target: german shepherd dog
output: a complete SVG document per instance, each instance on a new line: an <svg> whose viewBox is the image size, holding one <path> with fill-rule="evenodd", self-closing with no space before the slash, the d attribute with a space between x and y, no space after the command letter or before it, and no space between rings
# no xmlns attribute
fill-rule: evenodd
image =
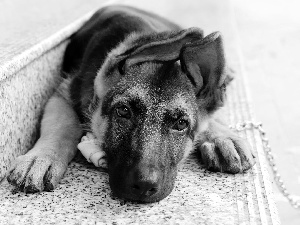
<svg viewBox="0 0 300 225"><path fill-rule="evenodd" d="M159 201L169 195L173 188L178 168L182 162L192 150L196 151L200 161L208 170L232 173L242 173L253 166L254 160L251 150L247 142L236 135L217 117L215 112L224 104L226 87L232 78L227 72L221 34L216 32L204 37L202 29L196 28L185 29L157 15L127 6L108 6L97 11L83 27L72 36L65 53L62 70L62 74L66 74L61 85L49 100L45 108L41 124L41 135L34 147L27 154L18 157L7 177L8 181L22 191L29 192L50 191L56 187L77 151L77 145L87 125L89 131L93 133L107 157L109 180L110 187L115 196L125 199L140 202L154 202Z"/></svg>

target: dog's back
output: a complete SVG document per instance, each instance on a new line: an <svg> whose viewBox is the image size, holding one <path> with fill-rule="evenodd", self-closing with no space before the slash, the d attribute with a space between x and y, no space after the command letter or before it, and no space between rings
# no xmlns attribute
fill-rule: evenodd
<svg viewBox="0 0 300 225"><path fill-rule="evenodd" d="M87 69L83 67L89 65L86 60L90 60L92 58L96 58L98 59L94 66L98 69L109 51L119 43L123 41L126 36L135 32L142 33L160 32L164 31L181 29L179 26L163 18L157 16L148 12L125 6L108 6L97 11L87 23L75 34L71 38L71 42L68 46L65 55L63 67L63 70L68 73L73 72L81 66L81 69ZM89 53L85 51L88 49ZM89 68L90 70L96 68Z"/></svg>

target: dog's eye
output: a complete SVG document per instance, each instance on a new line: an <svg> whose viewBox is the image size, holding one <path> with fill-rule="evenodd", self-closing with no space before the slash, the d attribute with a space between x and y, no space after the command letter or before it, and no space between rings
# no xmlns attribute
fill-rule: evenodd
<svg viewBox="0 0 300 225"><path fill-rule="evenodd" d="M122 117L128 119L131 117L131 113L128 107L126 106L121 106L117 108L116 111L117 115L120 117Z"/></svg>
<svg viewBox="0 0 300 225"><path fill-rule="evenodd" d="M182 119L178 120L178 121L173 127L173 129L180 131L185 130L188 126L188 121L184 119Z"/></svg>

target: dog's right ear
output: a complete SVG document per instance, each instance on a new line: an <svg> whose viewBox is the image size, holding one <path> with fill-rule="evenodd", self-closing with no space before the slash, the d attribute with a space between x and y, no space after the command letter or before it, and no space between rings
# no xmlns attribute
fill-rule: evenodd
<svg viewBox="0 0 300 225"><path fill-rule="evenodd" d="M205 108L209 113L214 111L219 107L223 106L225 97L225 92L227 84L232 80L232 77L227 73L225 60L225 56L223 46L223 42L222 37L219 32L216 32L211 34L200 40L190 43L186 44L182 50L181 55L181 63L183 70L187 75L191 81L194 86L196 95L198 102L199 107Z"/></svg>

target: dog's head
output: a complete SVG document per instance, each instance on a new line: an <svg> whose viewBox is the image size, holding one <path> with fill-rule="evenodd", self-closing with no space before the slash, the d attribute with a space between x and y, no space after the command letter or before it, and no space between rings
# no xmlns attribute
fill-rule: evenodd
<svg viewBox="0 0 300 225"><path fill-rule="evenodd" d="M144 35L135 35L130 37L123 43L109 54L95 80L95 93L98 99L97 109L93 112L92 123L92 129L107 154L110 185L115 195L130 200L145 202L154 202L163 199L171 192L173 188L178 166L193 147L193 139L205 124L207 117L223 103L224 91L227 80L224 70L224 56L221 37L218 32L203 38L202 31L196 28L192 28L176 32Z"/></svg>

